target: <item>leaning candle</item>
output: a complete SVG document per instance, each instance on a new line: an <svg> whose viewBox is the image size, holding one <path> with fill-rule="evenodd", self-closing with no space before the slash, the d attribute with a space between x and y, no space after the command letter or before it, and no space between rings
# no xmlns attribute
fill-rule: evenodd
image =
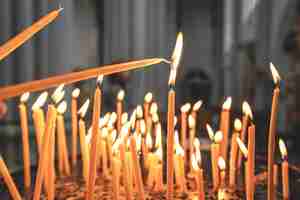
<svg viewBox="0 0 300 200"><path fill-rule="evenodd" d="M72 168L74 171L77 163L77 150L78 132L78 118L77 111L78 113L77 106L78 108L77 101L77 100L80 94L80 90L79 88L75 88L72 92L71 108L71 112L72 130Z"/></svg>
<svg viewBox="0 0 300 200"><path fill-rule="evenodd" d="M290 198L289 185L289 166L287 154L287 149L285 144L283 140L281 138L279 141L279 147L283 161L281 165L282 173L282 184L283 190L282 188L283 198L284 200L288 200Z"/></svg>
<svg viewBox="0 0 300 200"><path fill-rule="evenodd" d="M28 121L27 110L26 102L28 101L30 94L31 93L25 93L21 96L20 100L21 104L20 102L19 108L20 118L22 134L23 154L24 174L24 182L25 190L27 191L30 189L31 183L30 156L29 137Z"/></svg>
<svg viewBox="0 0 300 200"><path fill-rule="evenodd" d="M177 70L179 64L182 51L183 43L183 37L182 33L179 33L177 37L177 38L174 50L172 55L172 59L170 75L169 80L168 104L167 119L167 200L169 200L173 199L174 188L174 184L173 180L174 176L174 168L173 164L174 160L173 156L174 152L174 127L175 105L175 86Z"/></svg>
<svg viewBox="0 0 300 200"><path fill-rule="evenodd" d="M0 157L0 173L4 180L4 181L8 188L10 194L13 200L22 200L22 198L15 184L3 159L1 155Z"/></svg>
<svg viewBox="0 0 300 200"><path fill-rule="evenodd" d="M188 147L190 143L188 143L186 142L187 138L187 131L188 123L187 125L188 117L188 113L191 107L191 105L190 103L186 103L186 104L182 106L180 110L181 110L181 127L180 132L181 144L183 148L185 153L187 153Z"/></svg>
<svg viewBox="0 0 300 200"><path fill-rule="evenodd" d="M236 141L239 147L239 148L246 160L245 161L245 172L244 176L245 180L245 185L246 199L249 200L251 199L250 190L250 184L251 186L250 182L254 182L253 178L252 181L248 175L248 167L249 169L248 160L248 150L247 148L240 138L236 138Z"/></svg>
<svg viewBox="0 0 300 200"><path fill-rule="evenodd" d="M23 31L13 38L9 40L4 44L1 46L0 47L0 61L3 59L28 40L36 34L36 33L40 31L49 24L57 18L62 10L64 9L62 8L60 8L51 12L34 23L34 24L27 28Z"/></svg>
<svg viewBox="0 0 300 200"><path fill-rule="evenodd" d="M221 155L224 159L226 163L227 159L228 143L229 137L230 119L230 112L232 100L231 97L228 97L224 103L222 107L222 110L220 118L220 130L221 130L223 134L223 138L221 146Z"/></svg>
<svg viewBox="0 0 300 200"><path fill-rule="evenodd" d="M120 133L122 124L121 123L121 118L123 111L123 102L125 94L125 91L124 90L120 90L117 95L116 104L117 121L117 131L119 135Z"/></svg>
<svg viewBox="0 0 300 200"><path fill-rule="evenodd" d="M158 161L158 162L156 166L154 166L155 168L156 173L155 176L155 182L154 191L161 192L159 191L163 191L163 160L162 162L163 151L161 147L159 148L158 148L154 154L155 154L156 157L157 155Z"/></svg>
<svg viewBox="0 0 300 200"><path fill-rule="evenodd" d="M269 129L268 144L268 200L273 200L275 195L274 191L273 172L274 159L275 147L275 142L277 123L277 119L278 105L280 90L279 86L280 82L280 76L274 65L270 62L270 67L275 85L275 89L273 91L272 107L271 114Z"/></svg>
<svg viewBox="0 0 300 200"><path fill-rule="evenodd" d="M254 180L255 174L255 126L256 125L252 124L251 125L248 129L248 170L247 168L248 172L247 175L250 181L249 182L249 187L250 189L249 194L249 198L254 200L255 182L250 180Z"/></svg>

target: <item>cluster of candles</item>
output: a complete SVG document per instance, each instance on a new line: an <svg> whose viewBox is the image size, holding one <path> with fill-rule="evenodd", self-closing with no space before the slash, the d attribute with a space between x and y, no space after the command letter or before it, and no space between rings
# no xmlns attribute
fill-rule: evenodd
<svg viewBox="0 0 300 200"><path fill-rule="evenodd" d="M95 187L95 181L98 173L102 173L103 177L112 179L114 199L120 199L120 185L124 186L127 200L134 199L134 193L138 194L138 199L145 199L145 185L156 192L167 191L167 200L174 199L174 188L181 193L188 192L186 179L192 177L195 181L199 200L205 199L205 192L208 188L204 178L204 170L202 165L200 141L197 137L197 114L203 102L199 101L192 105L188 103L181 107L180 132L176 130L177 119L175 115L175 84L183 43L182 33L178 35L171 61L161 58L146 59L77 72L3 88L0 89L0 99L2 100L22 94L19 106L20 119L22 132L24 171L24 184L26 192L31 189L30 153L27 102L30 96L30 92L42 90L59 85L52 94L45 114L43 108L47 101L48 92L44 92L40 95L32 106L32 116L34 124L38 159L38 168L33 193L33 200L40 200L43 187L48 199L55 199L55 183L57 176L71 176L73 171L78 167L78 138L80 143L80 156L82 163L82 176L86 184L86 200L92 200ZM224 189L228 185L233 188L237 186L237 178L241 173L244 161L244 170L246 199L250 200L254 199L255 185L255 125L249 104L244 101L242 120L234 119L234 129L230 139L230 121L231 97L228 97L224 103L221 110L219 131L214 132L210 125L206 125L208 135L211 140L211 158L212 190L217 192L219 199L223 199ZM125 90L119 91L116 100L116 112L106 113L101 116L101 106L102 94L101 87L103 76L115 73L157 64L163 62L170 64L167 122L166 149L162 145L163 131L160 120L160 113L151 93L146 93L143 105L138 105L130 115L122 109L125 96ZM81 91L77 88L72 91L71 109L72 126L71 157L69 152L64 119L64 115L68 106L67 101L63 100L65 95L64 84L68 84L94 77L98 77L93 101L91 128L87 130L85 119L90 103L89 98L80 107L76 104ZM273 200L275 196L275 187L277 183L278 166L274 164L274 160L276 137L276 124L278 107L280 75L271 63L271 70L275 84L270 123L268 146L268 200ZM55 19L62 9L58 9L45 17L16 37L0 47L0 61L33 35ZM289 199L289 181L287 151L284 141L279 139L279 148L282 155L282 182L284 199ZM0 159L0 172L6 184L13 199L18 200L22 198L1 156ZM166 185L163 180L165 163L166 167ZM166 163L163 162L164 149L166 151ZM56 169L56 159L58 164L58 175ZM228 171L226 165L230 165Z"/></svg>

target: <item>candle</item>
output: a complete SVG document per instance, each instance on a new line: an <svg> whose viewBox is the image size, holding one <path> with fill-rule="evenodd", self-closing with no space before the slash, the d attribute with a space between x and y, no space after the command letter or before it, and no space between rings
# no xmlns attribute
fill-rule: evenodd
<svg viewBox="0 0 300 200"><path fill-rule="evenodd" d="M121 118L123 111L123 102L125 94L125 91L124 90L120 90L117 95L116 111L117 113L117 132L120 133L122 124L121 123Z"/></svg>
<svg viewBox="0 0 300 200"><path fill-rule="evenodd" d="M190 155L189 157L190 159L193 152L193 144L196 133L196 128L195 130L196 122L192 115L189 115L188 119L189 131L189 151ZM190 165L191 167L191 162Z"/></svg>
<svg viewBox="0 0 300 200"><path fill-rule="evenodd" d="M115 142L112 147L112 175L113 193L113 199L118 200L120 197L120 175L121 165L121 161L118 155L119 155L119 148L121 141L119 137Z"/></svg>
<svg viewBox="0 0 300 200"><path fill-rule="evenodd" d="M97 146L98 140L97 142L98 134L98 130L99 120L101 108L101 85L103 80L103 76L99 76L97 79L97 84L94 96L93 114L92 121L92 135L90 153L90 159L89 174L86 200L92 200L93 198L94 189L96 176L97 160Z"/></svg>
<svg viewBox="0 0 300 200"><path fill-rule="evenodd" d="M175 131L174 141L175 147L174 163L175 175L176 184L178 187L179 192L185 192L187 191L186 184L185 174L184 161L184 157L185 153L184 150L180 144L179 141L178 131Z"/></svg>
<svg viewBox="0 0 300 200"><path fill-rule="evenodd" d="M255 176L255 126L256 125L252 124L251 125L248 129L248 170L247 168L248 172L247 175L249 179L250 194L249 198L252 199L254 199L255 184L253 180L254 180Z"/></svg>
<svg viewBox="0 0 300 200"><path fill-rule="evenodd" d="M225 187L226 183L226 163L224 159L222 158L224 157L219 157L218 160L218 166L220 170L220 185L222 188Z"/></svg>
<svg viewBox="0 0 300 200"><path fill-rule="evenodd" d="M143 110L141 106L142 105L138 105L136 108L136 119L135 128L137 133L141 134L141 123L144 123L142 122L143 116Z"/></svg>
<svg viewBox="0 0 300 200"><path fill-rule="evenodd" d="M190 103L186 103L186 104L182 106L180 110L181 110L181 127L180 132L181 140L181 144L183 148L185 153L187 153L188 144L190 144L186 142L187 136L187 127L188 113L191 107L191 104Z"/></svg>
<svg viewBox="0 0 300 200"><path fill-rule="evenodd" d="M29 191L31 184L31 172L30 167L31 169L30 159L30 155L29 136L28 122L27 109L26 102L28 101L30 94L31 93L25 93L21 96L20 100L19 111L20 115L20 119L22 134L23 154L24 174L24 182L25 190L28 191Z"/></svg>
<svg viewBox="0 0 300 200"><path fill-rule="evenodd" d="M201 107L203 103L202 100L197 101L193 106L192 111L191 113L196 122L197 125L197 123L197 116L198 112ZM196 125L196 130L197 128L197 127Z"/></svg>
<svg viewBox="0 0 300 200"><path fill-rule="evenodd" d="M0 47L0 61L6 57L10 54L16 49L32 37L38 32L40 31L53 21L58 17L63 8L60 7L60 8L53 11L44 16L40 19L13 38L12 38Z"/></svg>
<svg viewBox="0 0 300 200"><path fill-rule="evenodd" d="M243 102L242 108L243 112L242 125L241 138L242 142L245 142L247 133L249 120L252 120L253 118L253 116L250 105L245 101L246 102ZM242 160L242 153L240 150L239 152L237 164L238 173L240 172Z"/></svg>
<svg viewBox="0 0 300 200"><path fill-rule="evenodd" d="M275 163L273 167L274 173L274 182L275 190L277 188L278 184L278 165L276 164Z"/></svg>
<svg viewBox="0 0 300 200"><path fill-rule="evenodd" d="M158 122L155 128L155 132L156 136L155 141L155 147L156 149L162 147L162 135L161 124L159 123Z"/></svg>
<svg viewBox="0 0 300 200"><path fill-rule="evenodd" d="M50 140L50 144L48 150L49 160L47 163L47 167L48 171L46 175L45 173L45 176L49 176L48 180L48 184L45 186L48 188L47 191L47 199L52 200L54 200L55 196L55 181L56 177L55 170L55 125L54 123Z"/></svg>
<svg viewBox="0 0 300 200"><path fill-rule="evenodd" d="M108 135L108 131L106 127L104 127L101 131L101 144L100 146L102 154L102 172L104 176L104 177L108 177L108 160L107 156L108 154L107 150L106 139Z"/></svg>
<svg viewBox="0 0 300 200"><path fill-rule="evenodd" d="M127 200L131 200L133 199L132 194L133 193L132 188L132 184L131 177L129 173L129 164L127 160L126 159L126 154L125 156L126 151L125 146L122 142L120 145L120 156L122 164L123 172L123 176L122 174L123 179L123 183L125 190L126 198ZM122 132L121 134L128 134L123 132ZM127 129L126 131L128 131Z"/></svg>
<svg viewBox="0 0 300 200"><path fill-rule="evenodd" d="M283 140L281 138L279 141L279 147L283 161L281 164L282 174L282 187L283 199L287 200L288 199L290 198L289 181L289 166L287 154L287 149L285 144Z"/></svg>
<svg viewBox="0 0 300 200"><path fill-rule="evenodd" d="M128 121L128 114L129 113L126 112L122 113L121 120L121 125L124 126Z"/></svg>
<svg viewBox="0 0 300 200"><path fill-rule="evenodd" d="M54 91L51 96L52 101L56 104L58 104L64 97L65 93L64 88L65 84L63 83L64 84L60 84Z"/></svg>
<svg viewBox="0 0 300 200"><path fill-rule="evenodd" d="M151 92L149 92L145 95L144 100L144 106L143 104L144 110L144 117L147 127L147 131L150 131L151 127L150 124L151 120L148 119L151 119L149 115L151 102L152 102L153 96Z"/></svg>
<svg viewBox="0 0 300 200"><path fill-rule="evenodd" d="M10 194L13 200L22 200L22 198L19 191L18 190L15 184L3 159L1 155L0 157L0 173L3 178L4 181L8 188Z"/></svg>
<svg viewBox="0 0 300 200"><path fill-rule="evenodd" d="M163 160L162 162L163 151L161 147L159 148L158 148L154 154L154 156L157 156L157 161L158 161L154 167L155 173L156 171L155 176L155 182L154 191L161 192L159 191L163 191Z"/></svg>
<svg viewBox="0 0 300 200"><path fill-rule="evenodd" d="M174 127L175 105L175 86L177 70L180 60L182 50L183 42L183 37L182 33L179 33L177 37L177 38L174 50L172 56L172 61L170 74L169 81L168 104L167 119L167 200L169 200L173 199L173 194L174 190L173 185L174 185L173 181L174 175L174 168L173 164L174 160L173 156L174 154Z"/></svg>
<svg viewBox="0 0 300 200"><path fill-rule="evenodd" d="M236 142L236 138L240 137L239 136L240 130L241 132L242 125L241 121L239 119L235 119L234 124L234 131L232 135L231 142L230 163L229 161L230 166L229 173L229 184L231 187L235 187L236 185L236 172L237 168L236 163L237 165L238 147Z"/></svg>
<svg viewBox="0 0 300 200"><path fill-rule="evenodd" d="M39 157L40 156L42 151L42 138L44 134L45 126L45 121L44 112L42 108L40 107L43 107L46 101L48 96L48 92L43 92L37 99L33 105L32 108L33 115L32 113L33 118L33 122L35 130L36 141L38 153Z"/></svg>
<svg viewBox="0 0 300 200"><path fill-rule="evenodd" d="M268 145L268 200L273 200L274 198L274 191L273 172L274 159L275 147L275 142L277 123L277 119L278 105L280 90L279 88L280 80L281 79L275 67L271 62L270 64L270 69L272 73L273 79L275 84L275 88L273 92L272 106L270 122L269 128Z"/></svg>
<svg viewBox="0 0 300 200"><path fill-rule="evenodd" d="M72 130L72 165L73 171L75 170L77 162L77 150L78 132L78 118L77 111L78 113L77 106L77 100L80 94L80 90L79 88L75 88L72 92L71 108L71 112Z"/></svg>
<svg viewBox="0 0 300 200"><path fill-rule="evenodd" d="M223 138L222 143L220 147L221 149L221 155L224 159L226 163L227 159L228 143L229 137L230 119L230 112L232 100L231 97L228 97L224 103L222 107L222 110L220 118L220 130L221 130L223 134Z"/></svg>

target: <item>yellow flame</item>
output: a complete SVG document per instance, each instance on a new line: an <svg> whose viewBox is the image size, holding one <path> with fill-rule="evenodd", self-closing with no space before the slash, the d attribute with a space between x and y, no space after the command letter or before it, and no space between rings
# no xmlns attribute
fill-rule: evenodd
<svg viewBox="0 0 300 200"><path fill-rule="evenodd" d="M141 119L143 120L140 120L140 130L142 134L145 134L146 132L146 125L145 120Z"/></svg>
<svg viewBox="0 0 300 200"><path fill-rule="evenodd" d="M196 102L193 106L193 111L198 111L201 107L203 103L202 100L200 100Z"/></svg>
<svg viewBox="0 0 300 200"><path fill-rule="evenodd" d="M211 141L214 141L214 132L212 128L209 124L206 124L206 128L208 133L208 135Z"/></svg>
<svg viewBox="0 0 300 200"><path fill-rule="evenodd" d="M153 115L157 113L158 111L158 106L156 102L152 102L151 106L150 107L150 114Z"/></svg>
<svg viewBox="0 0 300 200"><path fill-rule="evenodd" d="M192 154L191 159L191 163L194 170L197 171L199 170L199 168L196 158L195 154Z"/></svg>
<svg viewBox="0 0 300 200"><path fill-rule="evenodd" d="M90 103L90 101L88 98L78 111L78 114L83 118L86 114L87 111Z"/></svg>
<svg viewBox="0 0 300 200"><path fill-rule="evenodd" d="M283 158L287 157L287 149L285 143L282 139L279 139L279 149L281 153L282 158L285 159Z"/></svg>
<svg viewBox="0 0 300 200"><path fill-rule="evenodd" d="M72 97L74 98L78 98L80 94L80 89L79 88L75 88L72 92Z"/></svg>
<svg viewBox="0 0 300 200"><path fill-rule="evenodd" d="M227 98L223 104L222 108L225 110L230 110L232 102L232 98L231 97L227 97Z"/></svg>
<svg viewBox="0 0 300 200"><path fill-rule="evenodd" d="M60 114L64 114L66 112L67 108L67 102L66 101L62 101L58 106L57 108L57 112Z"/></svg>
<svg viewBox="0 0 300 200"><path fill-rule="evenodd" d="M223 157L219 157L218 160L218 166L221 171L224 171L226 168L226 163Z"/></svg>
<svg viewBox="0 0 300 200"><path fill-rule="evenodd" d="M123 114L122 112L121 119L121 123L122 125L126 123L128 120L128 114L129 113L125 112Z"/></svg>
<svg viewBox="0 0 300 200"><path fill-rule="evenodd" d="M174 85L176 80L177 73L177 69L173 69L173 67L170 71L169 79L168 84L170 85Z"/></svg>
<svg viewBox="0 0 300 200"><path fill-rule="evenodd" d="M172 68L177 69L179 65L182 53L183 45L183 35L180 31L180 33L178 33L175 46L173 51L171 59L172 61Z"/></svg>
<svg viewBox="0 0 300 200"><path fill-rule="evenodd" d="M272 74L273 80L275 84L278 84L281 79L281 78L275 66L271 63L270 64L270 69Z"/></svg>
<svg viewBox="0 0 300 200"><path fill-rule="evenodd" d="M149 92L145 95L144 100L146 103L150 103L151 102L153 98L153 94L150 92Z"/></svg>
<svg viewBox="0 0 300 200"><path fill-rule="evenodd" d="M249 104L247 103L249 102L244 101L242 107L243 113L251 119L253 119L253 116L251 108Z"/></svg>
<svg viewBox="0 0 300 200"><path fill-rule="evenodd" d="M185 113L189 111L191 107L191 104L189 103L184 104L181 108L181 112L184 112Z"/></svg>
<svg viewBox="0 0 300 200"><path fill-rule="evenodd" d="M190 128L195 128L196 122L193 116L191 115L189 115L188 120L189 129Z"/></svg>
<svg viewBox="0 0 300 200"><path fill-rule="evenodd" d="M142 118L143 116L143 110L141 105L138 105L136 109L136 113L138 118Z"/></svg>
<svg viewBox="0 0 300 200"><path fill-rule="evenodd" d="M248 156L248 150L244 143L239 139L241 138L236 138L237 143L239 147L239 148L246 159Z"/></svg>
<svg viewBox="0 0 300 200"><path fill-rule="evenodd" d="M158 123L159 121L159 117L157 113L154 113L152 116L152 120L154 123Z"/></svg>
<svg viewBox="0 0 300 200"><path fill-rule="evenodd" d="M32 108L32 110L34 110L38 108L43 107L47 100L48 94L48 92L43 92L37 99L33 105Z"/></svg>
<svg viewBox="0 0 300 200"><path fill-rule="evenodd" d="M125 96L125 92L122 88L121 91L120 89L117 95L117 100L119 101L123 101L123 100Z"/></svg>
<svg viewBox="0 0 300 200"><path fill-rule="evenodd" d="M220 143L223 139L223 135L222 131L217 131L215 134L214 139L215 143Z"/></svg>
<svg viewBox="0 0 300 200"><path fill-rule="evenodd" d="M239 132L239 130L240 132L242 128L242 124L241 120L237 118L236 120L235 118L234 125L234 129Z"/></svg>
<svg viewBox="0 0 300 200"><path fill-rule="evenodd" d="M146 136L146 144L149 149L151 149L153 144L151 135L148 133Z"/></svg>
<svg viewBox="0 0 300 200"><path fill-rule="evenodd" d="M22 94L20 98L20 100L22 103L26 103L28 100L30 96L30 93L28 92L26 92Z"/></svg>

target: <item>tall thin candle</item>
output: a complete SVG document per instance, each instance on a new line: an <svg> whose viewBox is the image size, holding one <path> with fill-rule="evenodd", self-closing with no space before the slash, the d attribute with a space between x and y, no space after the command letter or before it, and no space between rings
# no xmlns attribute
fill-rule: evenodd
<svg viewBox="0 0 300 200"><path fill-rule="evenodd" d="M281 165L282 173L282 185L283 199L286 200L290 198L289 180L289 166L287 153L287 149L285 144L283 140L281 138L279 141L279 147L283 161Z"/></svg>
<svg viewBox="0 0 300 200"><path fill-rule="evenodd" d="M117 131L119 135L120 133L122 124L121 123L121 118L123 111L123 100L125 95L125 91L124 90L120 90L117 95L116 104L117 120Z"/></svg>
<svg viewBox="0 0 300 200"><path fill-rule="evenodd" d="M80 94L80 90L79 88L75 88L72 92L71 109L72 130L72 167L73 171L75 170L77 162L77 151L78 133L78 116L77 114L78 110L77 100Z"/></svg>

